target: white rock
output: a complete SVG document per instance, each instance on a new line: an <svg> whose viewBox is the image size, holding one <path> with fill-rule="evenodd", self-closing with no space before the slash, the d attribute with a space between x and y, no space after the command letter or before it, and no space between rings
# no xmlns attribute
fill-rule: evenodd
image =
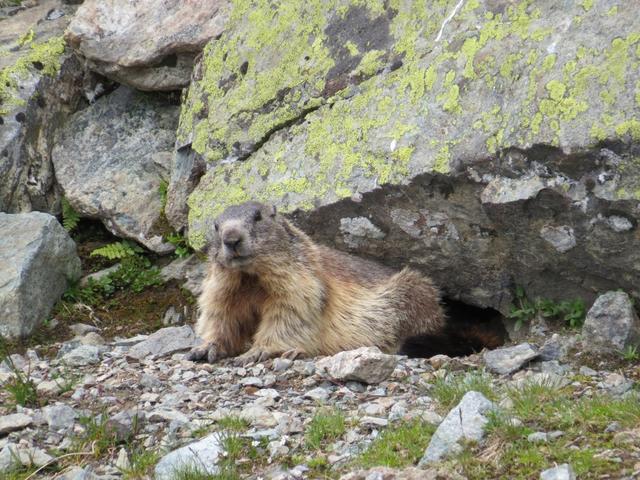
<svg viewBox="0 0 640 480"><path fill-rule="evenodd" d="M189 349L196 345L197 342L195 334L191 326L187 325L179 327L169 327L161 329L155 332L143 341L132 346L127 355L129 357L139 360L151 355L155 358L172 354L173 353Z"/></svg>
<svg viewBox="0 0 640 480"><path fill-rule="evenodd" d="M528 343L524 343L511 347L501 348L485 352L483 356L487 368L492 371L499 374L508 374L516 371L532 359L536 358L539 354L538 350Z"/></svg>
<svg viewBox="0 0 640 480"><path fill-rule="evenodd" d="M620 291L610 291L598 297L587 314L582 331L584 349L590 352L599 353L607 353L620 351L629 346L640 345L640 320L628 295Z"/></svg>
<svg viewBox="0 0 640 480"><path fill-rule="evenodd" d="M387 379L395 369L398 360L396 356L384 354L376 347L363 347L358 349L349 351L341 352L333 356L324 358L318 361L316 365L318 372L336 381L355 381L372 384L381 382Z"/></svg>
<svg viewBox="0 0 640 480"><path fill-rule="evenodd" d="M21 430L33 424L33 418L29 416L22 413L16 413L0 417L0 436L6 435L11 432Z"/></svg>
<svg viewBox="0 0 640 480"><path fill-rule="evenodd" d="M55 431L64 430L68 430L72 428L76 418L77 418L77 412L72 408L66 405L59 404L57 405L52 405L44 407L43 411L45 419L51 430Z"/></svg>
<svg viewBox="0 0 640 480"><path fill-rule="evenodd" d="M540 480L575 480L576 478L575 474L569 464L563 464L556 467L541 472L540 476Z"/></svg>
<svg viewBox="0 0 640 480"><path fill-rule="evenodd" d="M471 391L465 394L458 405L449 412L437 429L432 438L419 465L423 466L439 460L447 455L461 451L462 447L459 442L463 440L480 441L484 436L486 424L488 420L485 414L495 406L479 392Z"/></svg>
<svg viewBox="0 0 640 480"><path fill-rule="evenodd" d="M155 480L174 480L176 470L183 468L191 468L196 470L201 473L215 475L218 471L217 463L223 452L223 448L221 447L219 434L215 433L206 437L199 441L185 446L171 452L162 458L155 467Z"/></svg>
<svg viewBox="0 0 640 480"><path fill-rule="evenodd" d="M84 366L99 363L101 352L100 348L94 345L81 345L66 354L62 357L62 362L70 366Z"/></svg>

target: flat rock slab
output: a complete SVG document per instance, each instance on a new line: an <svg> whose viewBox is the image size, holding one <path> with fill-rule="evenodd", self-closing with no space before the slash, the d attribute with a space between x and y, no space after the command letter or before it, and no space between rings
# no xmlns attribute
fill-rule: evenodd
<svg viewBox="0 0 640 480"><path fill-rule="evenodd" d="M106 227L116 235L132 239L159 253L169 252L174 248L164 241L156 229L161 217L162 203L160 188L163 177L168 175L175 138L175 130L178 119L178 108L155 95L139 93L121 85L115 92L98 99L96 103L72 116L59 134L57 143L51 154L57 178L69 202L81 215L102 220Z"/></svg>
<svg viewBox="0 0 640 480"><path fill-rule="evenodd" d="M191 2L176 0L144 0L133 2L122 2L118 0L86 0L78 10L64 37L83 56L87 58L90 68L112 79L141 90L178 90L188 85L195 57L202 49L206 42L222 33L228 16L228 0L202 0Z"/></svg>
<svg viewBox="0 0 640 480"><path fill-rule="evenodd" d="M480 441L484 437L485 427L488 420L485 414L495 406L479 392L471 391L465 394L458 405L449 412L434 434L419 464L421 466L437 461L450 454L462 451L462 446L458 443L462 440Z"/></svg>
<svg viewBox="0 0 640 480"><path fill-rule="evenodd" d="M0 436L4 436L11 432L24 429L29 426L33 423L33 419L29 416L21 413L16 413L0 417Z"/></svg>
<svg viewBox="0 0 640 480"><path fill-rule="evenodd" d="M179 327L171 327L160 329L141 342L134 345L129 351L127 356L139 360L148 356L159 357L186 350L191 348L197 344L197 338L191 326L186 325Z"/></svg>
<svg viewBox="0 0 640 480"><path fill-rule="evenodd" d="M95 364L100 361L101 353L100 347L93 345L80 345L62 356L62 360L66 365L73 366L83 366Z"/></svg>
<svg viewBox="0 0 640 480"><path fill-rule="evenodd" d="M341 352L335 355L319 360L316 365L318 372L325 375L334 380L341 381L356 381L371 384L379 383L387 379L395 369L397 362L397 357L393 355L384 354L376 347L363 347L358 349L349 351Z"/></svg>
<svg viewBox="0 0 640 480"><path fill-rule="evenodd" d="M640 320L628 295L620 291L610 291L598 297L587 314L582 331L584 349L596 353L607 353L624 350L627 346L640 346Z"/></svg>
<svg viewBox="0 0 640 480"><path fill-rule="evenodd" d="M0 214L0 335L11 338L26 336L48 316L53 306L66 289L68 279L77 279L80 275L80 260L77 255L75 244L66 231L53 216L39 212L31 212L22 214Z"/></svg>
<svg viewBox="0 0 640 480"><path fill-rule="evenodd" d="M509 374L518 370L531 360L539 356L539 352L537 348L528 343L524 343L511 347L501 348L485 352L483 357L487 368L493 372L500 374Z"/></svg>
<svg viewBox="0 0 640 480"><path fill-rule="evenodd" d="M223 449L220 444L219 434L215 433L206 437L199 441L188 445L173 451L162 458L156 466L155 471L155 480L172 480L176 478L175 474L177 470L184 468L189 468L197 470L200 473L215 475L218 471L217 463L218 459L223 453Z"/></svg>

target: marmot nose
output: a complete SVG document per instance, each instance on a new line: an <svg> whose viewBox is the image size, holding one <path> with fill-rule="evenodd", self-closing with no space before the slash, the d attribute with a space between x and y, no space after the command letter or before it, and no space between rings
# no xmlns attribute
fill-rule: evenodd
<svg viewBox="0 0 640 480"><path fill-rule="evenodd" d="M242 243L243 239L242 235L237 232L232 232L224 233L222 240L224 244L229 250L234 251L236 250L238 246Z"/></svg>

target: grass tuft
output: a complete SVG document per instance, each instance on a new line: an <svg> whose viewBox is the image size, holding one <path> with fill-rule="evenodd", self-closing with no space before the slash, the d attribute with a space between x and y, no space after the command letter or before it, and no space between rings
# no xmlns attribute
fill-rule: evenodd
<svg viewBox="0 0 640 480"><path fill-rule="evenodd" d="M314 450L320 449L322 445L328 442L336 440L342 436L346 430L344 414L338 410L329 410L321 409L316 412L306 430L305 435L307 447Z"/></svg>

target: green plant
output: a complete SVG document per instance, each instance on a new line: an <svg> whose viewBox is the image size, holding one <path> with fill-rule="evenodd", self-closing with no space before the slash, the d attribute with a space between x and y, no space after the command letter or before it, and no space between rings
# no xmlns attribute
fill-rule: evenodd
<svg viewBox="0 0 640 480"><path fill-rule="evenodd" d="M175 251L174 252L177 257L182 258L190 255L193 251L189 244L187 239L182 235L176 232L172 232L165 237L167 241L175 247Z"/></svg>
<svg viewBox="0 0 640 480"><path fill-rule="evenodd" d="M634 345L629 345L619 352L623 360L631 362L640 360L640 351L638 351L638 346Z"/></svg>
<svg viewBox="0 0 640 480"><path fill-rule="evenodd" d="M160 196L161 200L161 208L162 212L164 212L166 205L167 201L168 183L167 181L163 180L161 180L158 188L158 192Z"/></svg>
<svg viewBox="0 0 640 480"><path fill-rule="evenodd" d="M101 256L110 260L118 260L135 256L144 252L142 248L136 244L126 240L115 242L96 249L91 252L90 256Z"/></svg>
<svg viewBox="0 0 640 480"><path fill-rule="evenodd" d="M448 410L459 402L465 394L470 391L477 391L481 393L491 400L496 399L496 394L493 389L491 376L483 371L478 371L474 372L468 372L463 375L452 373L443 378L436 378L429 392L431 396L438 401L443 408Z"/></svg>
<svg viewBox="0 0 640 480"><path fill-rule="evenodd" d="M13 376L2 386L10 396L14 405L33 407L39 407L40 405L35 384L30 377L30 369L25 373L19 368L15 364L11 356L8 351L7 341L0 335L0 363L5 363Z"/></svg>
<svg viewBox="0 0 640 480"><path fill-rule="evenodd" d="M323 409L316 412L305 432L306 443L309 448L316 450L320 448L323 443L337 439L344 434L346 429L345 424L345 418L343 413L338 410L328 411Z"/></svg>
<svg viewBox="0 0 640 480"><path fill-rule="evenodd" d="M159 459L159 454L140 445L134 445L130 450L129 460L130 462L130 467L121 471L123 475L123 480L131 480L143 478L148 478L152 467L156 464Z"/></svg>
<svg viewBox="0 0 640 480"><path fill-rule="evenodd" d="M62 209L63 227L69 232L73 231L77 226L80 220L80 215L75 211L66 198L62 197L61 202Z"/></svg>
<svg viewBox="0 0 640 480"><path fill-rule="evenodd" d="M577 299L569 301L555 302L548 299L536 299L534 303L528 299L522 287L517 286L515 293L517 306L512 306L508 317L515 320L514 330L517 331L522 327L525 322L529 322L537 315L552 319L561 319L568 324L569 328L578 328L582 326L586 313L586 307L582 299Z"/></svg>
<svg viewBox="0 0 640 480"><path fill-rule="evenodd" d="M517 285L515 293L517 306L512 306L508 317L515 320L514 330L517 331L522 327L524 323L530 321L534 316L536 312L535 308L527 298L523 288Z"/></svg>
<svg viewBox="0 0 640 480"><path fill-rule="evenodd" d="M399 468L415 464L422 456L435 430L435 426L420 420L412 420L391 427L383 431L359 457L356 461L361 466L367 468L377 466L385 466Z"/></svg>

